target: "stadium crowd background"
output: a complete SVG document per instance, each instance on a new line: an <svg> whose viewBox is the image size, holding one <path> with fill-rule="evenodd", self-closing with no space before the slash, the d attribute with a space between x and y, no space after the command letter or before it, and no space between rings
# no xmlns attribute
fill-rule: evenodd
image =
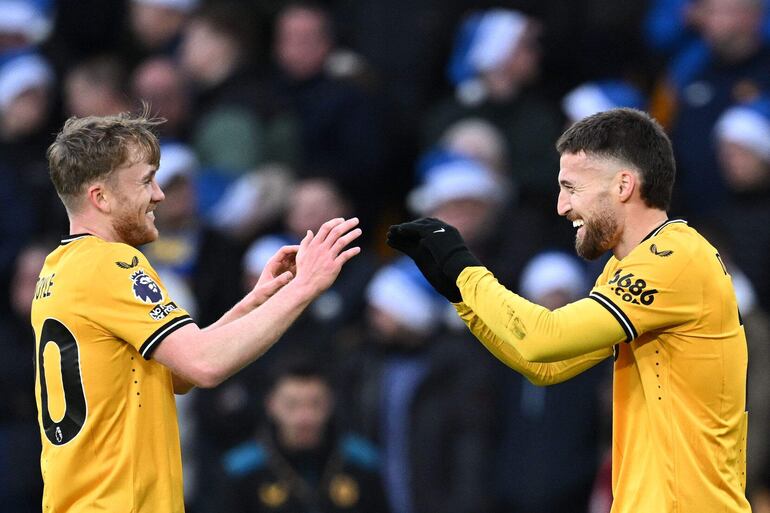
<svg viewBox="0 0 770 513"><path fill-rule="evenodd" d="M670 131L679 167L672 216L682 216L716 243L734 281L749 341L749 496L756 512L770 512L770 400L770 330L765 312L770 308L770 20L762 0L555 0L494 2L449 0L331 0L327 2L152 0L0 0L0 291L0 395L0 503L5 512L38 511L40 506L39 439L32 388L34 380L30 303L43 258L67 232L66 215L48 179L45 151L66 117L111 114L150 105L152 113L168 120L160 129L162 156L157 178L167 197L157 210L160 240L143 249L175 298L203 327L216 319L254 284L269 254L334 216L360 216L365 232L364 250L267 355L215 390L197 390L179 399L188 510L193 513L249 510L224 505L253 488L256 499L278 508L284 496L246 479L264 466L252 449L258 432L274 438L281 428L263 404L275 370L311 361L330 377L337 401L333 419L323 421L325 446L297 453L281 447L288 465L319 470L333 440L345 438L343 456L377 477L392 513L609 511L610 361L561 386L537 388L487 355L411 264L383 246L384 229L393 222L429 214L457 226L480 259L510 288L553 309L585 294L603 263L584 263L574 258L572 227L555 213L558 159L553 143L568 123L608 107L627 106L649 110ZM343 493L331 502L342 511L352 495Z"/></svg>

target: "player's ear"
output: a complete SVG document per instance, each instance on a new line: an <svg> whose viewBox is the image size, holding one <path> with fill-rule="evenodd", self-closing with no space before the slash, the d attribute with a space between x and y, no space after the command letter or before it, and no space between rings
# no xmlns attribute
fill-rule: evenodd
<svg viewBox="0 0 770 513"><path fill-rule="evenodd" d="M616 177L616 183L618 199L622 202L628 201L632 196L639 184L637 174L630 170L622 169Z"/></svg>
<svg viewBox="0 0 770 513"><path fill-rule="evenodd" d="M87 200L91 205L102 213L109 214L112 208L110 200L112 196L108 191L102 182L96 182L88 187L86 194L87 196Z"/></svg>

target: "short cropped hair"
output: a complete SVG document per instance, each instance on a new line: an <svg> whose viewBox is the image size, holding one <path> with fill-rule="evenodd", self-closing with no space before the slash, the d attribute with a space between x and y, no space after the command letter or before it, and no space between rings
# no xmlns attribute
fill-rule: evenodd
<svg viewBox="0 0 770 513"><path fill-rule="evenodd" d="M160 159L159 143L154 131L155 127L166 120L158 118L150 118L146 107L144 113L134 116L128 113L102 117L92 116L81 118L73 117L67 120L55 140L49 147L47 153L50 177L59 196L69 212L76 209L81 194L86 186L100 179L109 179L114 170L127 164L133 164L130 160L143 161L157 167Z"/></svg>
<svg viewBox="0 0 770 513"><path fill-rule="evenodd" d="M582 152L589 156L617 159L632 166L639 171L641 178L640 195L647 206L667 211L670 205L675 175L675 163L670 140L658 122L642 111L629 108L619 108L598 113L578 121L563 133L556 143L556 148L560 154L574 154Z"/></svg>

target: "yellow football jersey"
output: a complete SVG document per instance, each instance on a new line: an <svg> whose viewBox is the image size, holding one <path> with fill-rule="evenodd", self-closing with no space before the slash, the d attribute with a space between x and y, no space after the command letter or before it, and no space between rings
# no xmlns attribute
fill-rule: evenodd
<svg viewBox="0 0 770 513"><path fill-rule="evenodd" d="M168 334L194 321L171 300L159 278L140 251L125 244L107 242L92 235L72 235L47 257L37 285L31 316L36 339L36 377L35 390L42 443L41 468L44 482L43 513L74 513L100 511L133 513L146 512L183 513L181 454L171 373L167 368L151 359L152 352Z"/></svg>
<svg viewBox="0 0 770 513"><path fill-rule="evenodd" d="M655 230L623 259L611 258L588 297L551 312L505 290L484 267L466 268L457 279L464 301L455 307L470 329L497 357L537 383L557 383L595 364L614 345L615 367L613 389L613 513L660 512L695 513L751 511L744 494L746 433L745 393L747 362L747 346L731 280L716 250L682 220L670 220ZM542 363L526 362L522 353L542 355Z"/></svg>
<svg viewBox="0 0 770 513"><path fill-rule="evenodd" d="M715 248L682 220L672 220L660 227L622 260L610 259L590 295L616 316L627 335L629 342L616 345L613 390L613 486L615 493L613 513L640 512L746 512L751 510L745 496L746 397L747 345L731 280Z"/></svg>

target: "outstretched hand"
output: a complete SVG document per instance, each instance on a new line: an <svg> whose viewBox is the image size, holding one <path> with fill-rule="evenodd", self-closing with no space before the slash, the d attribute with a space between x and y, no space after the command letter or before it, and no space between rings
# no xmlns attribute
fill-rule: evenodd
<svg viewBox="0 0 770 513"><path fill-rule="evenodd" d="M301 242L296 257L296 280L301 283L310 287L312 297L316 297L330 286L334 282L345 263L361 252L359 247L346 248L363 233L357 226L359 222L358 218L345 219L337 218L328 221L321 226L315 235L310 229Z"/></svg>
<svg viewBox="0 0 770 513"><path fill-rule="evenodd" d="M387 235L387 244L411 257L426 278L436 290L452 302L458 302L463 299L456 283L457 278L464 267L480 265L477 259L471 254L457 229L441 220L433 218L423 218L413 221L391 226Z"/></svg>

